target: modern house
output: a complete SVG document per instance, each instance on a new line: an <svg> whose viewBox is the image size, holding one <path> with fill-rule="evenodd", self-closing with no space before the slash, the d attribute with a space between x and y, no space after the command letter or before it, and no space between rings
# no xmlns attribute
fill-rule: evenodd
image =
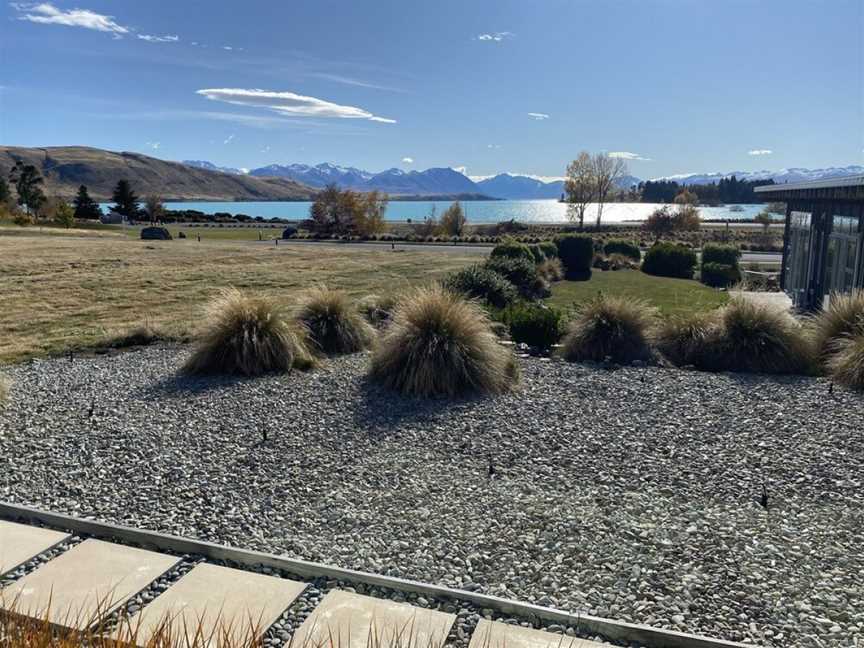
<svg viewBox="0 0 864 648"><path fill-rule="evenodd" d="M786 221L781 278L781 287L792 299L796 307L807 310L819 309L833 293L840 293L864 287L864 252L861 245L864 237L864 176L846 177L800 183L767 185L755 188L755 192L766 201L786 203Z"/></svg>

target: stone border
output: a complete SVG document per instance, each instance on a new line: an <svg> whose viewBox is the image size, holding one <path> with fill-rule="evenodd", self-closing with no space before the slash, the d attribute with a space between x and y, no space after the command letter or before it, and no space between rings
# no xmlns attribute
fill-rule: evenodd
<svg viewBox="0 0 864 648"><path fill-rule="evenodd" d="M307 578L324 577L389 588L397 591L412 592L438 598L467 601L483 608L489 608L509 615L528 618L536 617L545 621L577 627L581 630L601 635L620 642L635 642L651 648L755 648L754 644L744 644L577 613L572 613L503 598L404 579L363 572L261 552L234 548L207 542L48 512L0 501L0 518L37 524L88 535L105 540L118 539L135 544L187 554L197 554L210 559L231 561L239 565L272 567Z"/></svg>

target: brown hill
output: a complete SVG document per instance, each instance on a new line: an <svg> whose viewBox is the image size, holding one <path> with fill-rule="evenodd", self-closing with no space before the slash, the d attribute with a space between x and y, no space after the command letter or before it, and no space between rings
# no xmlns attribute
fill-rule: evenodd
<svg viewBox="0 0 864 648"><path fill-rule="evenodd" d="M138 195L158 194L163 200L239 201L260 200L309 200L316 190L291 180L280 178L261 178L223 173L190 167L180 163L166 161L133 152L116 152L80 146L32 148L0 146L0 172L5 178L17 159L37 167L45 178L44 193L71 199L82 183L87 186L91 196L98 201L109 201L116 183L121 179L128 180Z"/></svg>

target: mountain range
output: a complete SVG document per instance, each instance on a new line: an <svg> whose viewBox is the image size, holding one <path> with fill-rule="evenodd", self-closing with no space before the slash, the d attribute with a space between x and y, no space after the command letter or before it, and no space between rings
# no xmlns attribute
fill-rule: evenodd
<svg viewBox="0 0 864 648"><path fill-rule="evenodd" d="M706 184L716 183L723 178L728 178L734 175L739 180L772 180L776 183L793 183L859 175L864 175L864 166L856 165L851 165L844 167L832 167L812 169L804 168L790 168L773 171L766 170L758 171L740 171L724 173L682 174L658 178L654 180L672 180L681 185Z"/></svg>

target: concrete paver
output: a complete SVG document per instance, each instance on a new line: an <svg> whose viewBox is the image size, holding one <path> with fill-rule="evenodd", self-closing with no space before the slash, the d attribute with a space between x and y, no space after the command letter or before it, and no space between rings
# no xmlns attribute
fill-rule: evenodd
<svg viewBox="0 0 864 648"><path fill-rule="evenodd" d="M69 538L69 534L48 529L0 520L0 575L10 572L26 562Z"/></svg>
<svg viewBox="0 0 864 648"><path fill-rule="evenodd" d="M592 641L509 624L481 619L478 624L469 644L469 648L612 648L609 644L600 643Z"/></svg>

